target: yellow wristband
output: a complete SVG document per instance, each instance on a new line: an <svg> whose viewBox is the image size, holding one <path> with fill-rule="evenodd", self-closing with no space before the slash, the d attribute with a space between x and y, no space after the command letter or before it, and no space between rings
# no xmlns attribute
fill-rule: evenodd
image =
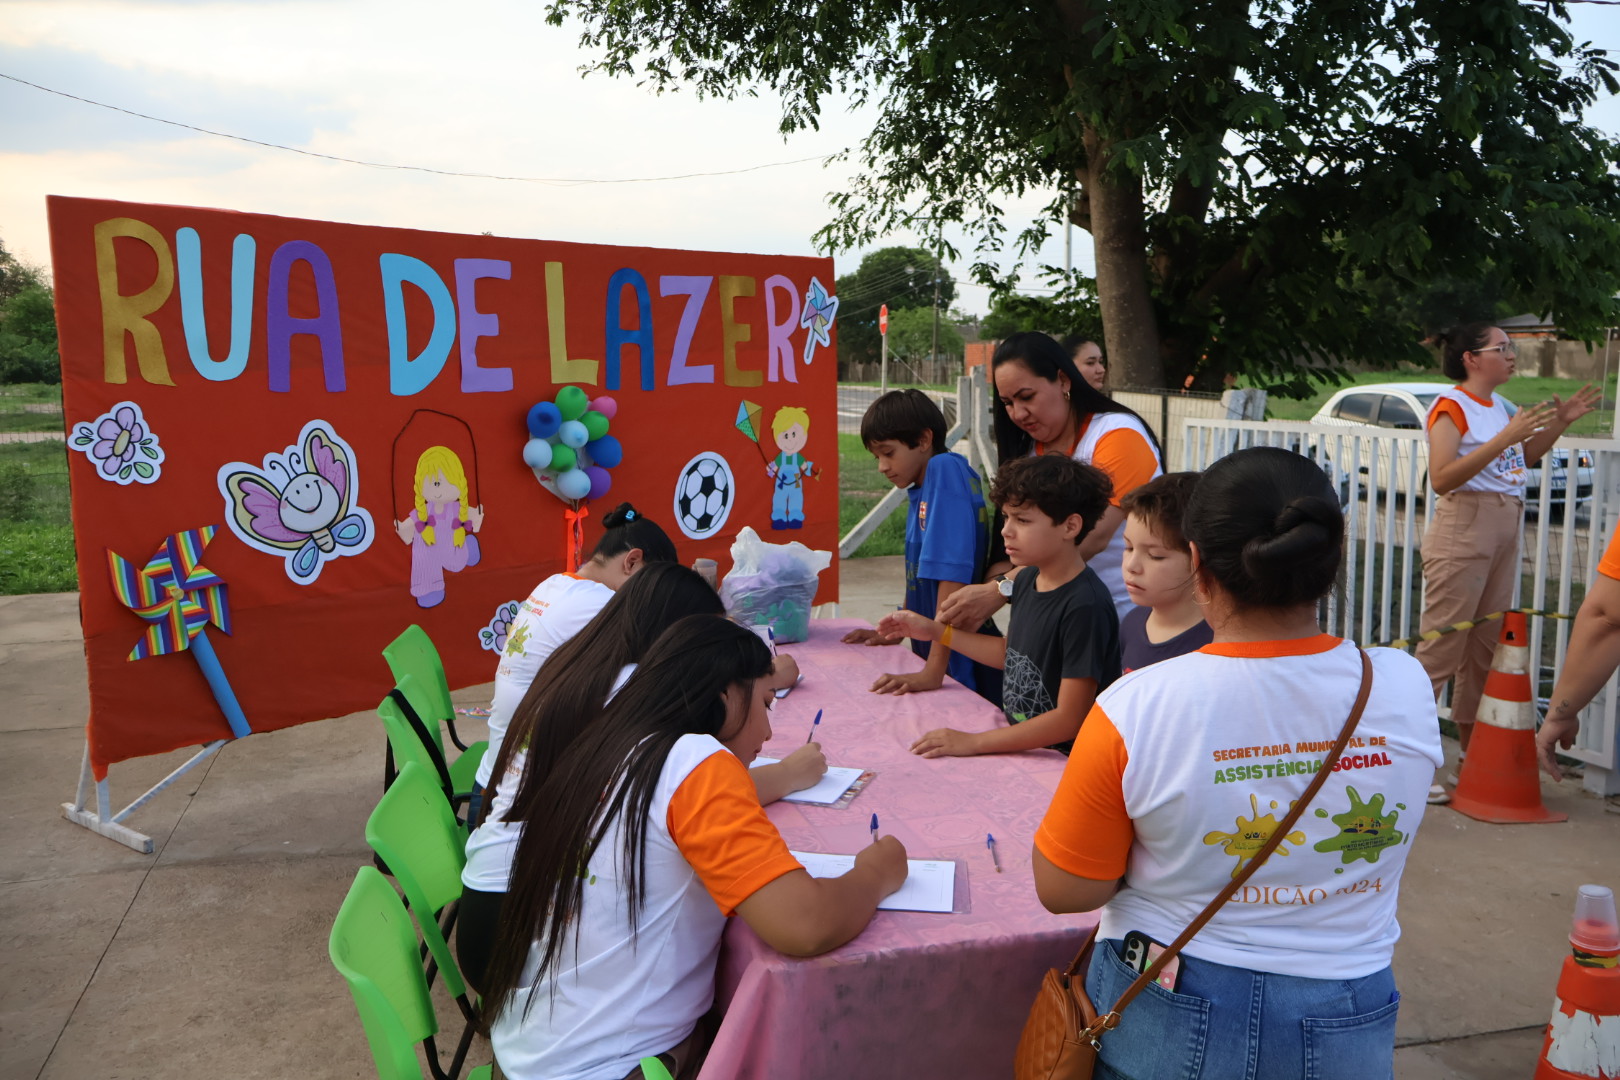
<svg viewBox="0 0 1620 1080"><path fill-rule="evenodd" d="M951 643L954 631L954 626L947 624L938 642L945 648L950 648Z"/></svg>

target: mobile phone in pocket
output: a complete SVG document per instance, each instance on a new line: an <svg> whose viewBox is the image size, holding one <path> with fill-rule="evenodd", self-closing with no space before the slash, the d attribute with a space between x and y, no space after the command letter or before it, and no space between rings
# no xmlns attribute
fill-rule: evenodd
<svg viewBox="0 0 1620 1080"><path fill-rule="evenodd" d="M1123 958L1126 965L1139 973L1145 972L1152 963L1166 950L1166 946L1138 931L1130 931L1123 940ZM1166 990L1175 991L1179 974L1180 955L1171 958L1158 973L1155 982Z"/></svg>

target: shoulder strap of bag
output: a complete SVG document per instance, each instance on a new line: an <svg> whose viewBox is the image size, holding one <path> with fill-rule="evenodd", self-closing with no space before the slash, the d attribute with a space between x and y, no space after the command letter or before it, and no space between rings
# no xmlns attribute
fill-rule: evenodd
<svg viewBox="0 0 1620 1080"><path fill-rule="evenodd" d="M1317 794L1354 733L1370 696L1373 673L1371 660L1366 650L1359 650L1361 659L1361 682L1355 702L1334 746L1302 795L1257 853L1244 868L1126 990L1107 1013L1100 1016L1081 1033L1082 1040L1094 1041L1098 1035L1117 1026L1121 1012L1147 985L1155 980L1164 966L1193 938L1214 915L1252 876L1280 844Z"/></svg>

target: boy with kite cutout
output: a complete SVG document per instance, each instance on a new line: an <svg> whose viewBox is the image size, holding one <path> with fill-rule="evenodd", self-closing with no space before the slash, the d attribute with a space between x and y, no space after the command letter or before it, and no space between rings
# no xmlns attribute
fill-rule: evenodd
<svg viewBox="0 0 1620 1080"><path fill-rule="evenodd" d="M766 467L767 475L774 479L771 518L771 527L777 530L802 528L804 520L804 479L817 475L814 464L806 459L801 452L806 444L809 419L807 411L799 407L787 406L777 410L772 423L773 437L780 452Z"/></svg>

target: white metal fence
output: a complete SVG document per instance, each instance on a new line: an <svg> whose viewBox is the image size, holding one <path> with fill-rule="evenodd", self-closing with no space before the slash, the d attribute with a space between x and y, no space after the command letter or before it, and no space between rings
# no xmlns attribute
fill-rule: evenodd
<svg viewBox="0 0 1620 1080"><path fill-rule="evenodd" d="M1408 637L1431 627L1419 626L1422 608L1421 537L1435 497L1427 481L1427 442L1421 432L1272 421L1260 422L1187 419L1179 467L1199 471L1233 451L1252 446L1276 446L1302 453L1321 464L1337 487L1346 511L1346 558L1341 582L1326 604L1324 624L1329 631L1370 645ZM1573 614L1589 582L1620 511L1620 442L1589 437L1565 437L1532 473L1521 550L1521 571L1515 605ZM1583 715L1581 733L1571 755L1587 763L1585 786L1606 795L1620 791L1616 752L1617 679L1613 678ZM1531 617L1531 677L1539 698L1546 698L1566 653L1571 621Z"/></svg>

